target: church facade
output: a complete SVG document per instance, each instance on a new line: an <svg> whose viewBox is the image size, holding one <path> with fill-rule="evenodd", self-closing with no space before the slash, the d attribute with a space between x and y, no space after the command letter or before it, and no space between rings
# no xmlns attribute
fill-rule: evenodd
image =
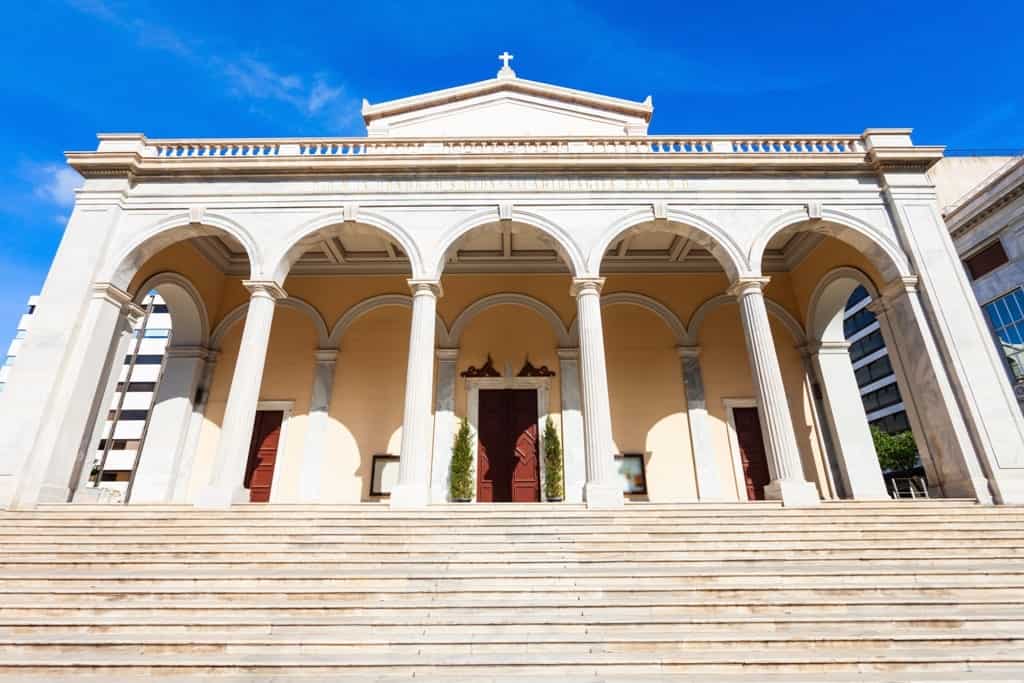
<svg viewBox="0 0 1024 683"><path fill-rule="evenodd" d="M140 134L100 135L97 150L66 155L85 180L0 405L0 503L13 508L89 498L90 467L142 301L154 291L163 298L173 327L128 501L221 507L240 502L335 503L388 500L392 506L417 507L446 502L453 440L463 418L473 434L475 501L544 501L544 431L550 419L563 446L565 500L603 508L634 499L655 502L777 499L788 505L813 505L825 498L887 498L843 331L845 302L860 285L869 291L933 495L1000 503L1024 503L1024 424L1006 374L945 226L927 170L942 157L942 148L914 145L908 129L872 129L852 135L648 136L652 105L520 79L506 63L495 79L363 107L367 136L341 139L149 139Z"/></svg>

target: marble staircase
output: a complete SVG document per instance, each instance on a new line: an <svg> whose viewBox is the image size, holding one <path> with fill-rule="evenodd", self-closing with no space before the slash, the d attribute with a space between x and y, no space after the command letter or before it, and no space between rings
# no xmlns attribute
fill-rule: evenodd
<svg viewBox="0 0 1024 683"><path fill-rule="evenodd" d="M172 506L44 506L32 512L0 512L0 680L200 680L449 681L669 681L1024 681L1024 507L987 507L960 500L884 503L837 502L810 509L783 508L775 504L632 504L618 510L590 511L574 505L465 505L393 512L385 506L239 506L223 512Z"/></svg>

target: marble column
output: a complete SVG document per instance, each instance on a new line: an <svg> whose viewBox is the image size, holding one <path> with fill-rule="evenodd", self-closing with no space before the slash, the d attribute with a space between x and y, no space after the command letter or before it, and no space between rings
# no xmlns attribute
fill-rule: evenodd
<svg viewBox="0 0 1024 683"><path fill-rule="evenodd" d="M833 436L831 442L837 453L844 489L851 498L859 500L884 500L889 498L862 403L860 392L849 355L849 342L843 341L813 343L808 348L815 371L821 380L820 384L828 425Z"/></svg>
<svg viewBox="0 0 1024 683"><path fill-rule="evenodd" d="M699 355L700 346L678 346L677 350L680 357L693 456L695 465L699 501L716 501L725 500L716 456L711 442L702 373Z"/></svg>
<svg viewBox="0 0 1024 683"><path fill-rule="evenodd" d="M786 505L800 506L817 505L820 501L816 487L805 479L787 398L762 290L770 279L766 277L743 277L734 282L729 292L737 298L758 402L760 420L769 469L772 479L765 489L766 499L780 500Z"/></svg>
<svg viewBox="0 0 1024 683"><path fill-rule="evenodd" d="M884 289L880 298L867 306L876 315L900 389L916 444L933 494L941 496L974 498L989 505L993 500L987 475L982 467L962 411L921 305L914 279L896 280Z"/></svg>
<svg viewBox="0 0 1024 683"><path fill-rule="evenodd" d="M95 444L92 440L100 411L108 408L112 395L100 387L105 377L116 384L126 349L125 335L131 335L130 315L141 315L141 310L132 303L129 294L109 283L94 283L70 356L77 360L77 374L64 380L60 389L59 403L68 406L63 415L53 415L49 418L61 422L52 451L33 453L24 472L18 481L10 504L11 508L32 508L38 503L68 501L81 468L91 456Z"/></svg>
<svg viewBox="0 0 1024 683"><path fill-rule="evenodd" d="M172 496L172 502L179 504L186 503L191 483L194 462L205 418L205 412L208 402L218 355L219 351L209 350L196 391L192 414L190 418L180 467L174 482L174 490Z"/></svg>
<svg viewBox="0 0 1024 683"><path fill-rule="evenodd" d="M180 471L190 423L194 410L195 393L206 363L207 349L203 347L176 347L172 345L166 351L163 371L155 396L137 469L133 481L129 500L133 503L171 503Z"/></svg>
<svg viewBox="0 0 1024 683"><path fill-rule="evenodd" d="M324 474L324 460L327 447L327 430L329 418L329 405L333 389L338 350L334 349L318 349L315 354L315 366L300 476L299 491L300 501L307 503L321 503L321 484Z"/></svg>
<svg viewBox="0 0 1024 683"><path fill-rule="evenodd" d="M624 505L622 485L615 468L615 450L611 427L610 409L600 301L600 292L605 281L601 278L578 278L573 280L571 294L577 299L580 346L581 378L586 476L584 495L588 507L611 507Z"/></svg>
<svg viewBox="0 0 1024 683"><path fill-rule="evenodd" d="M274 281L244 281L244 285L251 293L239 349L226 406L212 476L209 484L198 495L196 505L200 507L227 507L234 503L248 502L249 493L243 486L244 477L258 402L276 302L287 295Z"/></svg>
<svg viewBox="0 0 1024 683"><path fill-rule="evenodd" d="M446 503L449 498L449 484L450 464L456 428L455 410L455 390L458 348L442 348L436 350L437 364L437 383L435 399L433 453L433 462L431 470L431 503Z"/></svg>
<svg viewBox="0 0 1024 683"><path fill-rule="evenodd" d="M72 469L71 486L72 501L88 503L101 501L101 492L89 484L100 441L104 438L108 420L108 413L115 403L114 399L118 383L129 379L123 359L130 353L133 341L137 339L136 327L144 320L145 310L137 305L131 304L125 306L114 340L111 365L106 374L105 380L101 380L100 401L93 417L93 426L86 439Z"/></svg>
<svg viewBox="0 0 1024 683"><path fill-rule="evenodd" d="M565 501L571 503L581 503L584 499L584 487L586 483L586 470L583 419L581 411L581 392L579 368L579 348L558 348L560 367L561 425L563 456L563 469Z"/></svg>
<svg viewBox="0 0 1024 683"><path fill-rule="evenodd" d="M442 293L440 281L410 280L409 285L413 295L412 312L399 468L399 480L391 492L390 501L392 507L414 508L427 506L430 498L430 485L429 476L432 451L432 428L431 412L434 360L436 304Z"/></svg>

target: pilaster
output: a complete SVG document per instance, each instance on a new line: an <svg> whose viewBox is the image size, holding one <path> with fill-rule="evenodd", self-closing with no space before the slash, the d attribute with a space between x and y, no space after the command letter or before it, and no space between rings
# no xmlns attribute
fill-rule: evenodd
<svg viewBox="0 0 1024 683"><path fill-rule="evenodd" d="M315 353L315 365L312 389L299 483L299 494L301 502L310 503L321 503L321 484L323 477L324 459L327 447L327 430L329 418L329 405L333 389L336 365L338 353L337 349L318 349Z"/></svg>
<svg viewBox="0 0 1024 683"><path fill-rule="evenodd" d="M699 499L712 501L725 499L718 467L709 432L707 411L700 359L700 346L678 346L677 351L680 357L687 411L687 420L689 425L697 482Z"/></svg>
<svg viewBox="0 0 1024 683"><path fill-rule="evenodd" d="M455 395L458 348L440 348L436 350L437 368L437 382L434 411L433 459L431 471L431 503L448 502L450 465L456 427L455 412Z"/></svg>
<svg viewBox="0 0 1024 683"><path fill-rule="evenodd" d="M586 480L586 469L583 418L581 410L581 390L579 366L579 348L558 348L560 369L561 423L563 458L563 469L565 501L571 503L583 503Z"/></svg>

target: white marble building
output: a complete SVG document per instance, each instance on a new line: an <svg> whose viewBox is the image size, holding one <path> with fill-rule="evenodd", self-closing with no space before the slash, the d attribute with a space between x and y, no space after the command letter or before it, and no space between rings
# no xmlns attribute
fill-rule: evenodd
<svg viewBox="0 0 1024 683"><path fill-rule="evenodd" d="M843 333L844 304L857 285L870 291L934 494L1003 503L1024 502L1024 427L1007 376L946 227L927 170L942 157L942 147L914 145L909 129L868 129L858 135L647 135L653 101L631 101L520 79L506 63L494 79L363 107L368 136L348 139L150 139L141 134L101 134L97 149L66 156L85 179L0 407L0 502L16 509L82 497L77 474L91 452L141 300L154 289L166 300L174 326L132 500L222 506L241 501L320 502L369 500L368 468L377 453L401 457L391 505L416 507L444 501L451 440L458 417L471 420L479 445L477 500L540 500L539 426L551 415L565 444L565 499L602 507L623 504L616 454L638 453L648 469L646 500L780 499L789 505L809 505L840 494L866 499L886 497ZM489 426L496 392L535 391L536 405L514 415L525 427ZM525 485L509 499L497 490ZM499 445L511 433L516 450Z"/></svg>

